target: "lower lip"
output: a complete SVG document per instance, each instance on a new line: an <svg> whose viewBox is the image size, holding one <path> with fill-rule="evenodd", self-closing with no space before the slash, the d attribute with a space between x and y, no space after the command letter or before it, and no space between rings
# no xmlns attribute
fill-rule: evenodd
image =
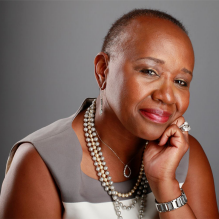
<svg viewBox="0 0 219 219"><path fill-rule="evenodd" d="M169 117L165 116L161 116L156 114L150 113L146 111L141 110L142 115L151 120L157 123L164 123L168 121L169 119Z"/></svg>

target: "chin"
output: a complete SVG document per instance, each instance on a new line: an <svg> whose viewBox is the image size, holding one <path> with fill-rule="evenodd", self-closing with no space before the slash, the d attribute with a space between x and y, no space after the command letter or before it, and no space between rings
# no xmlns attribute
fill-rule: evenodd
<svg viewBox="0 0 219 219"><path fill-rule="evenodd" d="M162 135L164 131L162 128L162 130L150 128L146 129L148 130L144 129L145 131L142 132L142 130L138 136L141 138L151 141L153 141L159 139Z"/></svg>

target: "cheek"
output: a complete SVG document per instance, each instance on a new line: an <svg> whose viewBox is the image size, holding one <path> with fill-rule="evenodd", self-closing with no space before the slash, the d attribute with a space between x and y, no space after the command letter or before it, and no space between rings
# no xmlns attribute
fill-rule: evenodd
<svg viewBox="0 0 219 219"><path fill-rule="evenodd" d="M186 111L189 105L190 95L189 90L188 92L183 94L179 94L177 97L177 112L179 116L182 116Z"/></svg>

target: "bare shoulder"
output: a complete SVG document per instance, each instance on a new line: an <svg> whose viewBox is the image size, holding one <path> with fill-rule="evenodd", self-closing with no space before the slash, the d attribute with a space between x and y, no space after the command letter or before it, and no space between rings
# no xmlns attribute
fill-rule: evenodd
<svg viewBox="0 0 219 219"><path fill-rule="evenodd" d="M61 218L62 212L62 206L56 186L50 173L45 164L36 150L32 144L26 143L20 145L15 154L9 170L5 177L2 187L0 199L0 218L55 218Z"/></svg>
<svg viewBox="0 0 219 219"><path fill-rule="evenodd" d="M189 159L189 167L187 177L185 182L183 188L188 198L188 202L190 206L195 214L197 218L218 218L218 214L216 198L214 186L214 182L212 173L210 165L205 153L201 145L193 136L189 135L190 154Z"/></svg>

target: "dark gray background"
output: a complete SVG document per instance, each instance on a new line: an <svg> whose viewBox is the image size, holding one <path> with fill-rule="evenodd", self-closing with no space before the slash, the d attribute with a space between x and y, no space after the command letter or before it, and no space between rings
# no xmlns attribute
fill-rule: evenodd
<svg viewBox="0 0 219 219"><path fill-rule="evenodd" d="M191 86L191 99L190 106L185 116L192 128L191 132L201 143L209 159L215 179L215 185L219 185L218 167L219 163L218 158L219 153L218 136L219 118L218 114L219 104L218 98L219 88L219 74L218 70L219 58L219 1L114 1L28 1L10 1L8 2L0 2L0 76L1 129L0 164L0 184L3 180L5 165L10 148L17 141L32 132L56 120L73 114L85 97L94 97L98 95L98 87L94 78L93 61L95 56L100 50L103 39L107 31L116 18L132 9L145 7L163 10L171 14L181 20L187 28L193 44L196 56L196 61L193 80ZM217 196L219 196L219 187L216 186Z"/></svg>

